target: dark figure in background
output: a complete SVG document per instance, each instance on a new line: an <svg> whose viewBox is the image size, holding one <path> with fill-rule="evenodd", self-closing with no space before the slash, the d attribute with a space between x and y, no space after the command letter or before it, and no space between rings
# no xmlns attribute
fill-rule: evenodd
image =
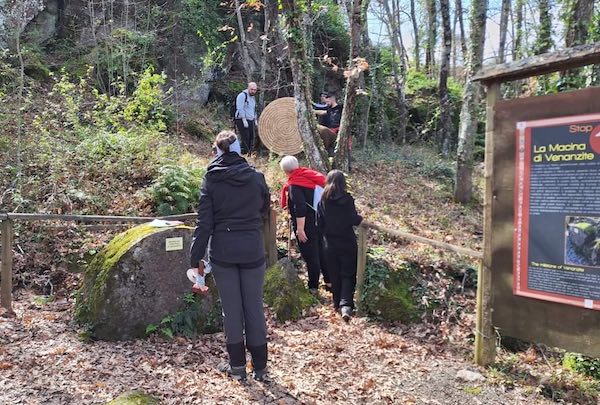
<svg viewBox="0 0 600 405"><path fill-rule="evenodd" d="M255 128L258 124L256 110L256 103L255 96L258 90L255 82L249 82L247 89L238 94L236 101L235 124L240 135L241 149L243 154L248 154L252 152L254 147Z"/></svg>
<svg viewBox="0 0 600 405"><path fill-rule="evenodd" d="M316 223L316 207L314 203L315 188L325 186L325 175L308 168L300 167L297 159L293 156L285 156L279 164L288 177L288 182L282 189L281 204L283 208L288 207L292 220L292 225L297 239L300 252L306 264L308 272L308 288L313 295L317 295L319 284L320 273L322 272L327 289L331 287L325 260L322 235L318 231Z"/></svg>
<svg viewBox="0 0 600 405"><path fill-rule="evenodd" d="M235 379L246 379L246 347L251 355L255 378L262 381L265 377L267 362L267 332L262 300L265 271L265 251L262 232L264 216L268 213L270 202L269 191L263 175L248 164L239 154L240 146L235 134L230 131L223 131L216 137L217 155L209 164L200 193L197 224L191 248L191 266L197 268L200 275L205 274L202 259L208 247L208 254L223 310L225 335L229 362L219 365L219 370L226 372Z"/></svg>
<svg viewBox="0 0 600 405"><path fill-rule="evenodd" d="M326 112L328 107L327 103L327 99L328 93L322 92L320 95L320 103L312 103L312 106L315 111L324 111ZM318 124L328 128L328 124L329 118L327 114L321 114L317 113Z"/></svg>
<svg viewBox="0 0 600 405"><path fill-rule="evenodd" d="M340 125L343 106L337 103L336 96L332 93L324 93L325 97L324 97L326 108L324 109L315 109L315 113L319 118L319 123L317 129L324 143L324 145L330 156L333 156Z"/></svg>
<svg viewBox="0 0 600 405"><path fill-rule="evenodd" d="M327 266L332 285L333 300L336 309L341 308L341 313L344 320L349 322L354 308L354 297L357 273L357 242L353 227L359 225L362 221L362 217L357 213L353 198L346 190L346 180L342 171L333 170L327 174L327 182L321 200L318 205L317 221L319 229L323 233L327 246L326 250Z"/></svg>

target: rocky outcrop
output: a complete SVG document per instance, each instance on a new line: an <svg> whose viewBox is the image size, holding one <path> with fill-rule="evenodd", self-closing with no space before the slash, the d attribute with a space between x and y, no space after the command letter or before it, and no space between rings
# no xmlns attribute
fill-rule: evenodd
<svg viewBox="0 0 600 405"><path fill-rule="evenodd" d="M46 7L46 1L42 0L0 0L0 48L4 49L8 47L17 35L23 33L28 26ZM56 4L56 0L52 1Z"/></svg>

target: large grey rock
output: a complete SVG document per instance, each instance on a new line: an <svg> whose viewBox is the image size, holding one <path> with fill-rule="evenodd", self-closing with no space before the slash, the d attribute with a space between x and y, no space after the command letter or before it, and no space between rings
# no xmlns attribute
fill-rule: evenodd
<svg viewBox="0 0 600 405"><path fill-rule="evenodd" d="M184 296L191 291L191 282L187 279L186 272L189 267L189 248L193 232L191 228L184 226L154 227L150 224L144 224L131 229L115 237L91 262L86 270L83 285L78 294L76 306L76 321L88 329L93 338L104 340L123 340L144 337L149 324L158 325L166 316L175 314L189 303L184 302ZM194 309L193 317L182 321L193 322L197 332L214 331L220 319L217 290L212 282L212 276L208 276L210 291L209 296L196 298L198 305ZM173 244L176 250L167 250L166 243Z"/></svg>
<svg viewBox="0 0 600 405"><path fill-rule="evenodd" d="M43 0L0 0L0 49L8 48L10 42L17 34L21 34L26 28L30 22L36 18L41 11L45 9L47 1Z"/></svg>

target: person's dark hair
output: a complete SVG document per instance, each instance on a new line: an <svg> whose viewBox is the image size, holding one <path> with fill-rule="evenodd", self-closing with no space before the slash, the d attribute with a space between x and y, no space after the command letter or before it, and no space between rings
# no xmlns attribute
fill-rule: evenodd
<svg viewBox="0 0 600 405"><path fill-rule="evenodd" d="M346 180L345 176L343 172L339 170L333 170L328 173L326 181L326 185L323 192L322 199L327 200L332 199L346 193Z"/></svg>
<svg viewBox="0 0 600 405"><path fill-rule="evenodd" d="M225 153L227 153L230 151L229 148L237 139L235 133L229 130L226 130L219 133L216 138L215 143L218 148Z"/></svg>

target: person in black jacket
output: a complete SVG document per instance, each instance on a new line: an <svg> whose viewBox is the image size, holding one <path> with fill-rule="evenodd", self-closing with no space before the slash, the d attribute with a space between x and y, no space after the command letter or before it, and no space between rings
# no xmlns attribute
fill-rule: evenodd
<svg viewBox="0 0 600 405"><path fill-rule="evenodd" d="M346 190L346 180L342 171L333 170L328 173L326 185L321 199L318 205L317 218L318 226L324 236L326 243L326 249L327 267L332 285L333 300L336 309L341 308L341 313L344 320L349 322L354 306L353 298L356 286L357 254L357 242L353 227L358 225L362 222L362 218L356 211L354 200Z"/></svg>
<svg viewBox="0 0 600 405"><path fill-rule="evenodd" d="M280 161L280 166L287 176L288 180L281 190L281 202L282 208L288 207L292 222L292 226L298 242L298 247L302 257L306 263L308 275L308 287L311 294L317 297L318 291L320 274L322 273L325 282L326 290L331 288L327 270L323 246L323 238L316 225L316 213L315 192L318 186L321 190L326 180L325 175L309 168L299 166L298 160L293 156L286 156Z"/></svg>
<svg viewBox="0 0 600 405"><path fill-rule="evenodd" d="M251 354L255 378L261 380L265 377L267 362L266 322L263 310L263 288L265 272L265 251L262 232L264 216L268 213L270 206L270 195L263 174L251 167L245 159L239 155L240 146L235 134L230 131L223 131L216 137L217 157L209 164L200 193L197 223L191 248L191 264L202 276L205 270L202 261L208 246L208 255L223 308L224 324L229 362L220 365L219 369L236 379L246 379L246 347Z"/></svg>

